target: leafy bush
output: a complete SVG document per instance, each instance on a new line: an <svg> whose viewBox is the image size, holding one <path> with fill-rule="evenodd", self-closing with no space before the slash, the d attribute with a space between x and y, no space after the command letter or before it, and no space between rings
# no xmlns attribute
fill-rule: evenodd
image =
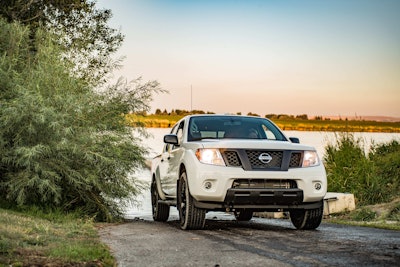
<svg viewBox="0 0 400 267"><path fill-rule="evenodd" d="M34 205L50 208L61 208L65 210L80 210L101 220L109 220L121 214L124 205L138 193L142 185L130 174L143 165L146 150L132 134L132 129L126 126L123 114L132 111L147 109L153 92L159 91L157 82L141 83L139 79L130 84L122 81L100 93L97 89L89 86L84 79L74 78L70 73L72 67L60 59L60 50L52 41L51 36L39 30L33 40L28 29L17 24L10 24L0 20L0 168L0 198L9 203L16 203L20 205Z"/></svg>
<svg viewBox="0 0 400 267"><path fill-rule="evenodd" d="M352 213L352 219L356 221L371 221L375 219L376 217L376 212L373 211L367 208L363 208L361 209L356 211Z"/></svg>
<svg viewBox="0 0 400 267"><path fill-rule="evenodd" d="M383 144L372 147L368 154L364 153L365 149L362 139L356 139L353 134L345 132L338 135L335 144L329 144L325 149L326 151L324 161L327 172L328 182L328 190L336 192L349 192L354 194L359 204L363 205L379 203L389 201L399 194L400 160L400 147L398 142L394 141L388 144Z"/></svg>
<svg viewBox="0 0 400 267"><path fill-rule="evenodd" d="M399 194L400 190L400 143L393 139L390 143L373 146L369 155L369 158L374 166L374 175L378 178L384 189L382 198L385 200L390 200L391 197Z"/></svg>
<svg viewBox="0 0 400 267"><path fill-rule="evenodd" d="M392 208L394 209L391 209L389 213L387 218L390 220L400 221L400 203L399 203Z"/></svg>

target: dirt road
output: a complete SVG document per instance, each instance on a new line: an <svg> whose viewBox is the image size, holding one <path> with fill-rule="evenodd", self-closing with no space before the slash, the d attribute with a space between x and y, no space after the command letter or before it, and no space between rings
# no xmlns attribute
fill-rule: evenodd
<svg viewBox="0 0 400 267"><path fill-rule="evenodd" d="M265 266L400 266L400 232L360 227L337 225L324 223L315 231L296 231L288 220L264 219L256 218L249 222L238 222L224 215L222 220L219 215L207 214L206 230L197 231L181 231L176 217L165 223L154 222L149 219L142 219L119 225L107 227L100 230L100 234L103 241L110 246L120 266Z"/></svg>

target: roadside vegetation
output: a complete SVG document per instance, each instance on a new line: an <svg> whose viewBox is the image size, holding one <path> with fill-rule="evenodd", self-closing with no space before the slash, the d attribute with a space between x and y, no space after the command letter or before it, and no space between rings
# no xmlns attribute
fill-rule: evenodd
<svg viewBox="0 0 400 267"><path fill-rule="evenodd" d="M307 115L300 115L268 114L264 116L270 119L279 126L282 130L314 131L347 132L377 132L400 133L400 122L371 121L360 119L354 120L350 120L346 118L333 120L327 118L317 117L309 119ZM139 113L126 115L126 118L129 125L133 125L139 121L146 127L153 128L169 128L171 127L184 116L190 114L213 114L213 112L206 112L197 110L191 112L179 109L168 112L165 110L161 112L158 108L154 114ZM257 114L250 113L246 115L256 116L260 116Z"/></svg>
<svg viewBox="0 0 400 267"><path fill-rule="evenodd" d="M30 207L28 208L20 208L19 211L0 208L0 266L116 266L115 260L106 246L100 242L97 230L92 218L83 217L78 213L72 213L66 214L62 211L54 211L47 213L40 208Z"/></svg>
<svg viewBox="0 0 400 267"><path fill-rule="evenodd" d="M110 10L96 9L94 1L82 1L70 0L60 1L45 0L41 1L3 1L0 7L0 212L0 266L113 266L112 256L98 240L94 223L100 221L119 221L125 205L132 201L142 188L142 183L130 174L143 166L146 148L141 145L139 137L145 136L145 131L139 123L134 128L126 126L123 114L149 111L153 94L162 92L157 81L144 82L139 78L129 82L122 78L115 85L109 82L113 70L118 68L120 61L111 57L122 44L123 37L118 31L107 26L111 14Z"/></svg>
<svg viewBox="0 0 400 267"><path fill-rule="evenodd" d="M7 8L0 7L0 172L0 197L4 203L11 207L15 206L32 205L46 209L54 209L69 212L78 210L100 221L113 221L121 215L123 209L140 191L142 184L129 174L142 167L146 150L137 137L145 133L137 124L135 128L127 127L123 115L131 111L140 112L148 110L153 94L160 91L158 82L152 81L144 83L139 78L129 83L122 79L115 84L109 85L104 82L114 67L108 63L92 61L92 53L100 53L103 60L112 61L110 54L119 47L122 37L104 24L111 18L109 11L95 9L92 2L78 1L80 5L71 5L77 1L64 1L54 10L53 1L28 2L29 14L25 14L26 6L20 1L10 1ZM69 46L70 38L78 39L82 42L81 47ZM78 29L68 23L64 25L69 20L75 21L80 17ZM34 24L24 25L18 21L29 21ZM49 6L48 10L41 6L46 2ZM32 20L24 20L25 16L32 16ZM98 30L109 35L106 39ZM88 33L92 33L89 39L85 39ZM80 71L83 63L85 71ZM37 17L44 20L36 21Z"/></svg>
<svg viewBox="0 0 400 267"><path fill-rule="evenodd" d="M361 206L357 206L355 210L350 212L345 212L331 215L325 220L334 223L349 225L370 227L400 231L400 197L388 203L383 203L372 205Z"/></svg>
<svg viewBox="0 0 400 267"><path fill-rule="evenodd" d="M372 146L367 153L361 138L356 139L352 133L342 133L337 136L335 144L329 144L325 149L324 163L326 168L328 179L328 191L335 192L349 192L355 195L358 205L368 205L392 201L394 199L400 196L400 143L396 140L392 140L391 142Z"/></svg>
<svg viewBox="0 0 400 267"><path fill-rule="evenodd" d="M391 142L372 146L366 149L362 139L354 137L353 133L341 133L337 135L336 143L330 144L325 148L325 152L324 163L326 168L328 181L328 191L333 192L348 192L354 194L356 202L357 209L349 213L340 214L333 216L336 222L348 223L400 230L400 144L398 140L392 140Z"/></svg>

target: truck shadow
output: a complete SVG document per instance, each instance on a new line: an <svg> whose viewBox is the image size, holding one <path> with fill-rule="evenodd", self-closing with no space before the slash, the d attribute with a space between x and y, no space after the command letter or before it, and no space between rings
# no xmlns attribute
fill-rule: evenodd
<svg viewBox="0 0 400 267"><path fill-rule="evenodd" d="M205 226L203 230L214 231L218 231L222 230L226 231L233 230L240 230L238 229L247 230L270 231L281 231L279 232L288 231L297 231L291 224L289 220L267 219L260 218L256 218L246 222L238 221L234 219L230 220L208 219L206 221ZM166 222L170 225L177 228L180 228L178 219Z"/></svg>

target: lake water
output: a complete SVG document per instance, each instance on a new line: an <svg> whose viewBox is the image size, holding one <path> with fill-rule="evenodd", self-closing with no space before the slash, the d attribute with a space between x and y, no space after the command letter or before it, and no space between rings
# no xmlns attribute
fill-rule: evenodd
<svg viewBox="0 0 400 267"><path fill-rule="evenodd" d="M321 159L323 158L326 146L336 142L336 134L332 132L297 131L283 131L289 137L298 137L301 144L309 145L315 147ZM125 217L129 219L139 218L148 220L152 220L151 202L149 189L142 193L142 195L138 196L136 205L129 206L125 213ZM148 159L152 158L161 152L163 148L163 136L169 133L171 129L167 128L149 128L148 132L152 135L143 141L145 146L149 148L149 152ZM372 143L377 144L390 142L392 140L396 140L400 142L400 133L363 133L354 133L354 135L357 139L360 138L364 144L365 149L368 151ZM151 175L148 169L136 172L135 176L146 183L150 184L151 180ZM171 207L171 219L178 219L178 214L176 208ZM207 216L213 216L215 215L207 213ZM221 214L219 214L218 219L220 219Z"/></svg>

